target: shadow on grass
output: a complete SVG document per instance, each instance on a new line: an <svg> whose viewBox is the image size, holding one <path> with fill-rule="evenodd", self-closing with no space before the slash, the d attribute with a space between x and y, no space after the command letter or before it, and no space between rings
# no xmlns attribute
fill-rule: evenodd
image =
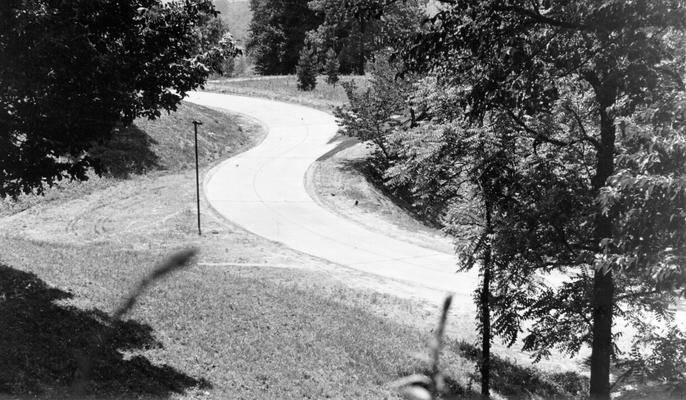
<svg viewBox="0 0 686 400"><path fill-rule="evenodd" d="M91 155L94 159L98 160L106 173L116 178L127 178L132 174L141 174L159 167L160 160L151 147L158 143L144 131L135 125L125 127L118 127L109 140L104 143L98 145L91 149Z"/></svg>
<svg viewBox="0 0 686 400"><path fill-rule="evenodd" d="M55 301L72 298L70 293L49 286L34 274L25 272L0 264L0 394L27 395L52 398L57 392L62 397L73 397L75 385L79 384L88 393L96 393L100 397L138 397L144 394L162 397L174 392L181 393L191 387L207 388L211 386L206 380L192 378L166 365L156 366L141 355L125 358L121 352L163 347L154 337L151 327L134 321L114 321L105 313L96 309L84 310L71 306L59 305ZM78 378L79 361L88 356L91 366L88 378L84 381ZM109 338L88 354L94 338Z"/></svg>
<svg viewBox="0 0 686 400"><path fill-rule="evenodd" d="M512 361L492 355L491 360L491 390L500 394L509 399L568 399L583 398L588 391L586 378L574 372L547 373L531 367L524 367ZM466 358L476 362L481 358L481 350L473 345L462 341L452 343L454 350ZM476 371L469 377L476 382L480 382L480 376Z"/></svg>
<svg viewBox="0 0 686 400"><path fill-rule="evenodd" d="M338 133L326 143L330 144L338 142L336 146L332 149L326 153L317 158L317 161L323 161L333 156L338 153L351 147L358 144L359 140L342 135Z"/></svg>
<svg viewBox="0 0 686 400"><path fill-rule="evenodd" d="M443 376L444 386L443 391L440 396L440 400L477 400L482 399L482 396L471 388L462 386L459 382L448 376ZM407 376L415 374L420 374L428 377L432 375L432 371L429 369L420 369L401 373L397 376ZM418 386L421 386L428 390L429 387L421 384Z"/></svg>

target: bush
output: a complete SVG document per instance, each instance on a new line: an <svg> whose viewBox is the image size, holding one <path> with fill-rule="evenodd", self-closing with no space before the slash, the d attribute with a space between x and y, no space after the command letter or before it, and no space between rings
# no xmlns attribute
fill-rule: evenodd
<svg viewBox="0 0 686 400"><path fill-rule="evenodd" d="M335 85L339 80L339 75L338 77L340 63L339 65L338 56L332 48L329 48L326 54L325 68L326 76L327 74L326 82L331 85Z"/></svg>

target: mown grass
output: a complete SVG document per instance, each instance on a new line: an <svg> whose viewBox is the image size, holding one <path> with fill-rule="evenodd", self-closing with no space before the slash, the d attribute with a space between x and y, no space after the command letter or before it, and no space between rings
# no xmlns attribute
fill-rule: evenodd
<svg viewBox="0 0 686 400"><path fill-rule="evenodd" d="M107 314L148 268L168 252L162 250L130 251L113 244L67 245L6 238L0 242L0 282L5 301L0 308L4 328L0 341L0 392L39 398L210 398L214 399L395 398L396 394L387 384L399 377L429 369L426 344L431 334L409 323L419 310L413 303L363 290L354 290L321 272L287 268L220 267L196 265L159 284L143 297L126 322L112 321ZM441 355L451 393L474 399L474 358L462 347L450 347ZM505 389L519 388L514 398L523 393L547 393L564 399L569 393L537 376L537 371L505 360L497 371ZM79 357L92 335L107 335L112 338L94 356L95 375L88 381L86 397L71 392ZM219 245L219 240L206 239L204 246ZM526 370L528 380L518 380ZM383 317L390 312L395 320Z"/></svg>
<svg viewBox="0 0 686 400"><path fill-rule="evenodd" d="M322 277L305 271L268 268L221 268L196 266L159 285L140 303L124 326L112 325L104 313L111 310L120 295L129 289L146 268L163 256L162 251L126 251L110 245L90 246L44 244L19 240L3 240L0 249L3 267L1 281L11 283L2 292L9 300L0 311L4 321L0 350L5 356L0 363L0 390L46 398L69 394L79 350L91 335L108 330L116 330L105 354L96 355L97 374L88 385L94 397L148 397L186 391L184 398L206 394L213 398L382 398L392 394L384 385L409 365L423 365L412 355L422 350L424 336L421 332L383 318L326 295L345 289L330 282L322 285ZM347 291L348 296L364 303L369 300L369 293ZM308 281L320 281L318 291L303 283ZM28 273L33 274L27 279L8 279Z"/></svg>
<svg viewBox="0 0 686 400"><path fill-rule="evenodd" d="M206 91L262 97L301 104L316 108L325 111L330 111L335 107L345 104L347 100L344 89L340 84L330 85L325 82L325 76L319 76L314 91L302 91L297 89L297 78L294 74L284 76L271 76L263 77L213 80L208 82L205 86ZM368 77L364 76L340 76L341 82L347 82L354 81L357 86L361 88L365 87Z"/></svg>

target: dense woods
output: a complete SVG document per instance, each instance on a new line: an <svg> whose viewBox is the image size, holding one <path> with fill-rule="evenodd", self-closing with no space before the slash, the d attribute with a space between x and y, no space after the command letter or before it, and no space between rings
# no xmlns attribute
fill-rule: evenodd
<svg viewBox="0 0 686 400"><path fill-rule="evenodd" d="M255 71L262 75L295 73L299 58L299 54L305 43L306 35L315 54L317 62L317 70L324 71L328 53L333 52L337 59L339 71L344 74L365 74L365 63L372 60L377 52L391 47L405 39L418 30L422 19L426 14L426 2L419 0L397 2L320 0L311 1L301 0L286 2L271 0L251 0L250 5L253 14L247 47L255 65Z"/></svg>

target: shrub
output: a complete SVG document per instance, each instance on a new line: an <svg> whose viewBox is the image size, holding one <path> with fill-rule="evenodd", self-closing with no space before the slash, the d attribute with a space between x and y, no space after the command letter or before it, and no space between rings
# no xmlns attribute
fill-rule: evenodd
<svg viewBox="0 0 686 400"><path fill-rule="evenodd" d="M338 77L340 63L339 65L338 56L332 48L329 48L326 54L325 68L326 76L327 74L326 82L331 85L335 85L339 80L339 75Z"/></svg>
<svg viewBox="0 0 686 400"><path fill-rule="evenodd" d="M314 89L316 85L316 56L314 47L310 40L306 38L303 48L301 49L298 64L296 68L298 83L298 90L309 91Z"/></svg>

